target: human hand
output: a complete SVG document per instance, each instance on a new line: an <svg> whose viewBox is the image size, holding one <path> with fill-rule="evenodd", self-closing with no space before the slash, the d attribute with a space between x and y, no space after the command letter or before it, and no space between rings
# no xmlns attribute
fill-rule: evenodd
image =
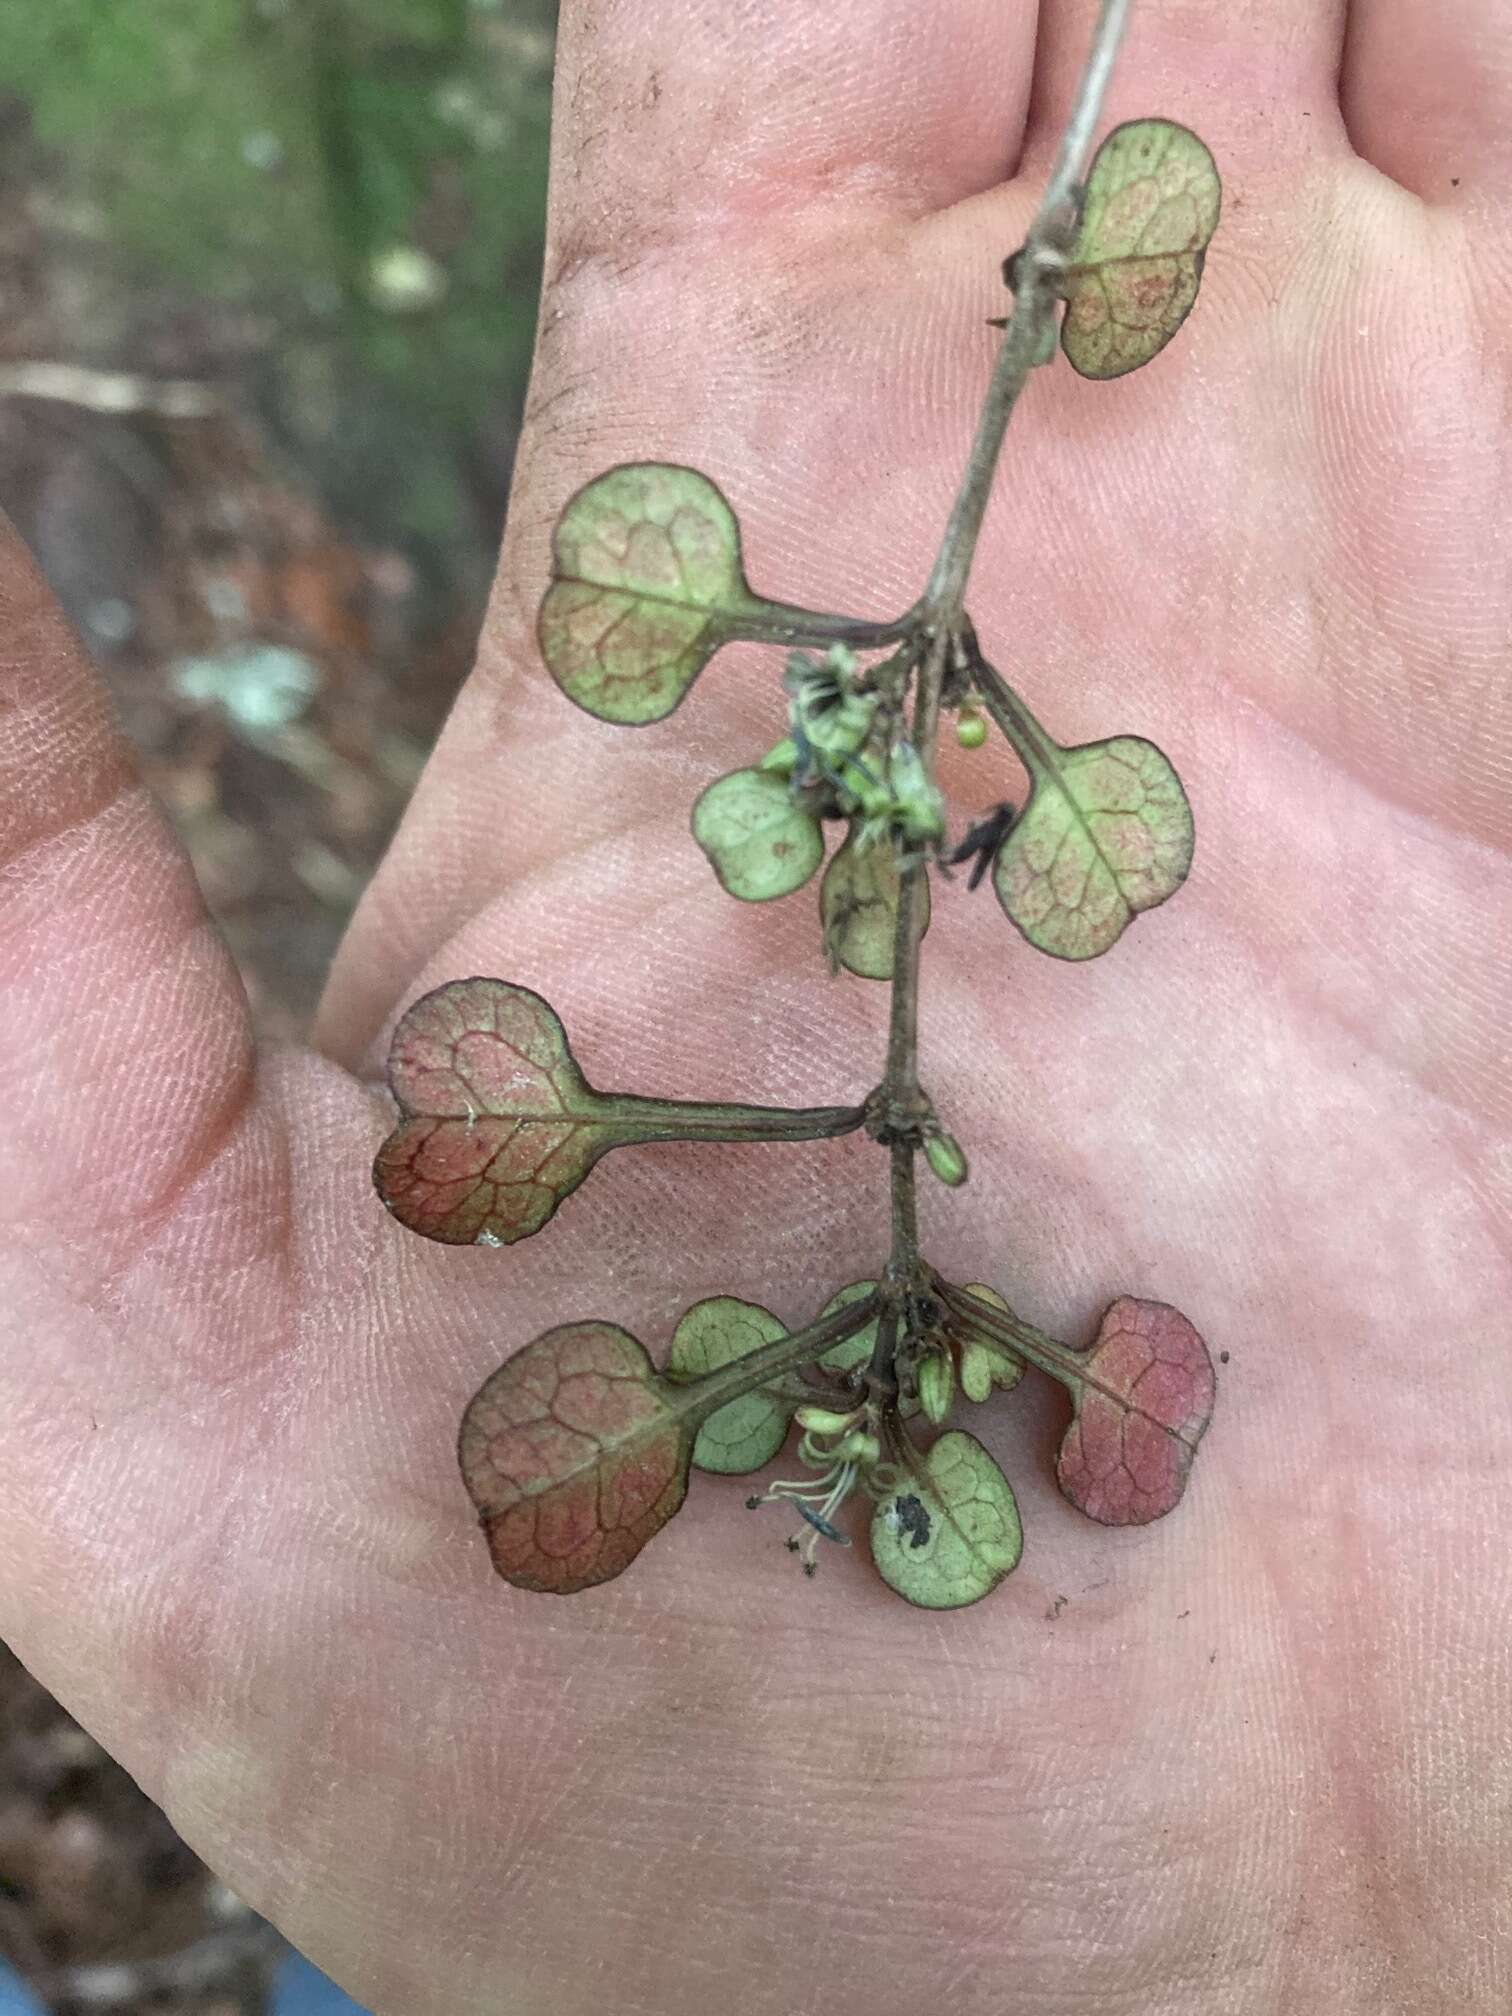
<svg viewBox="0 0 1512 2016"><path fill-rule="evenodd" d="M883 0L714 8L689 0L601 0L564 9L552 237L538 368L499 583L475 672L339 960L309 1053L254 1056L234 970L53 606L13 544L0 565L0 808L6 1229L0 1259L0 1467L8 1536L0 1631L246 1896L378 2011L889 2016L939 2003L961 2016L1492 2010L1504 2007L1512 1414L1501 1333L1509 1282L1507 565L1512 26L1490 0L1352 0L1300 0L1140 0L1105 122L1149 112L1193 123L1217 154L1227 201L1196 313L1165 359L1118 386L1037 375L1011 433L970 599L984 643L1064 739L1140 731L1170 751L1195 802L1198 861L1181 897L1087 969L1034 958L987 897L942 890L925 957L924 1078L973 1158L974 1182L927 1214L929 1255L1073 1336L1119 1291L1171 1299L1230 1357L1214 1427L1180 1512L1148 1530L1105 1532L1060 1501L1047 1470L1063 1402L1031 1382L986 1425L1026 1514L1025 1562L989 1602L953 1617L912 1612L849 1559L807 1584L737 1490L708 1481L623 1580L557 1603L493 1579L450 1453L462 1405L499 1358L557 1320L605 1315L659 1347L687 1302L729 1291L801 1321L884 1250L883 1186L864 1142L616 1155L537 1242L502 1255L427 1248L382 1215L366 1171L390 1118L373 1078L386 1024L440 979L488 971L540 988L559 1007L591 1076L658 1093L824 1102L865 1092L882 1059L884 990L823 980L808 900L754 913L721 897L684 828L696 791L779 732L771 659L727 653L673 720L631 736L577 714L542 672L530 635L553 516L580 481L620 458L694 461L730 492L758 588L815 605L894 614L927 573L991 360L998 262L1021 238L1091 25L1087 1ZM946 772L959 813L1002 794L982 755Z"/></svg>

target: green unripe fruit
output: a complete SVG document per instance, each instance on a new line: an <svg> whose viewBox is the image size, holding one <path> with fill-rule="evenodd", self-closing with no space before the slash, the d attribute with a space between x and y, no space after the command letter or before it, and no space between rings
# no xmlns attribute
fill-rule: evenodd
<svg viewBox="0 0 1512 2016"><path fill-rule="evenodd" d="M956 732L959 745L965 749L976 749L984 745L987 739L987 725L979 715L963 711L958 718Z"/></svg>

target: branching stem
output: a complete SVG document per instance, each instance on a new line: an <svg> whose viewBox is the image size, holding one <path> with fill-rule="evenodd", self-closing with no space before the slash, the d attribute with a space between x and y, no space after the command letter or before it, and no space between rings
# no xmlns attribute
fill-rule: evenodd
<svg viewBox="0 0 1512 2016"><path fill-rule="evenodd" d="M1133 0L1103 0L1087 62L1046 190L1018 260L1014 307L988 389L968 462L925 593L913 614L923 647L918 662L910 736L931 782L945 679L963 645L975 657L964 598L1007 427L1021 391L1053 338L1055 305L1079 224L1079 183ZM920 959L927 863L919 858L900 877L886 1071L876 1100L890 1148L891 1253L881 1291L883 1316L871 1370L875 1384L896 1389L894 1359L906 1300L922 1281L915 1190L919 1127L932 1114L918 1079L917 1054Z"/></svg>
<svg viewBox="0 0 1512 2016"><path fill-rule="evenodd" d="M952 630L961 620L965 592L1007 425L1030 372L1044 355L1061 277L1073 244L1078 221L1077 189L1133 0L1103 0L1090 53L1045 193L1020 254L1014 307L989 388L966 470L922 604L932 622Z"/></svg>

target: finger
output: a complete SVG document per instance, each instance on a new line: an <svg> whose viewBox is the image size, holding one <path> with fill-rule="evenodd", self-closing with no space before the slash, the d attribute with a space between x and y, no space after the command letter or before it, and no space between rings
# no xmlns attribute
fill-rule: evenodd
<svg viewBox="0 0 1512 2016"><path fill-rule="evenodd" d="M137 775L98 680L16 534L0 520L0 1054L5 1059L0 1144L6 1174L4 1210L13 1237L30 1246L68 1248L88 1270L102 1270L204 1165L231 1130L250 1083L250 1042L240 981L205 912L189 866Z"/></svg>
<svg viewBox="0 0 1512 2016"><path fill-rule="evenodd" d="M814 7L809 0L778 0L759 8L708 5L702 0L578 0L563 10L559 45L553 203L558 256L570 261L589 251L612 251L618 258L705 221L724 229L765 222L778 227L805 204L892 206L906 215L948 204L1010 173L1021 138L1032 69L1036 0L856 0L845 6Z"/></svg>
<svg viewBox="0 0 1512 2016"><path fill-rule="evenodd" d="M1104 128L1126 118L1159 115L1193 126L1213 148L1224 174L1249 173L1296 159L1299 150L1348 149L1336 96L1347 0L1268 0L1240 7L1231 0L1139 0L1133 8L1105 108ZM1098 11L1097 0L1042 0L1040 33L1025 155L1036 167L1055 146L1076 94Z"/></svg>
<svg viewBox="0 0 1512 2016"><path fill-rule="evenodd" d="M1343 114L1358 153L1426 200L1473 205L1479 197L1504 201L1512 175L1512 13L1503 0L1352 0L1341 82Z"/></svg>
<svg viewBox="0 0 1512 2016"><path fill-rule="evenodd" d="M567 11L557 84L552 242L531 401L516 470L504 560L479 659L397 837L346 938L315 1025L318 1045L351 1066L446 937L498 888L547 866L588 819L603 839L647 826L646 762L625 762L623 735L577 716L546 681L533 635L551 521L571 491L612 460L648 456L701 463L738 487L753 581L841 608L903 607L913 598L956 473L933 488L877 438L875 471L846 462L857 541L834 540L836 576L825 579L793 532L795 498L823 498L834 531L832 442L848 408L873 432L890 373L905 384L924 424L958 401L962 433L969 431L981 360L965 352L948 363L931 354L948 317L981 322L942 260L936 277L906 256L888 214L872 211L838 251L828 202L842 215L863 183L816 147L844 148L897 193L911 174L916 202L942 200L1000 176L1032 67L1033 5L877 0L835 11L784 0L760 13L666 0L654 6L581 3ZM649 730L638 754L659 750L666 769L658 807L685 806L717 768L717 716L702 708L664 738ZM760 238L729 229L656 260L638 255L717 213L752 215L761 191L774 227ZM833 433L801 424L805 408L834 412ZM899 493L887 516L873 510L879 482ZM857 377L855 354L873 357L877 379ZM905 514L920 528L909 551Z"/></svg>

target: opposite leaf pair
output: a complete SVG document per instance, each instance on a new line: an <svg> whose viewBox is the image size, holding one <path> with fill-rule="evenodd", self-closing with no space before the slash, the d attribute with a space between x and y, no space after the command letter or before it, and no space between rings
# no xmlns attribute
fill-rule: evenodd
<svg viewBox="0 0 1512 2016"><path fill-rule="evenodd" d="M695 1305L679 1323L664 1371L658 1372L639 1340L612 1323L577 1323L547 1332L498 1369L470 1404L460 1437L462 1469L500 1572L518 1586L567 1594L616 1576L684 1502L690 1466L732 1475L760 1467L780 1449L795 1415L806 1428L804 1459L825 1473L816 1484L777 1484L750 1503L787 1503L811 1523L791 1544L802 1549L812 1533L843 1540L834 1516L854 1491L873 1500L869 1538L883 1579L917 1605L947 1609L980 1600L1017 1564L1022 1542L1016 1500L997 1463L974 1436L952 1429L921 1453L895 1431L882 1439L859 1427L866 1403L835 1383L869 1354L878 1296L870 1283L835 1298L811 1328L790 1336L772 1312L722 1296ZM1075 1408L1057 1463L1057 1479L1070 1502L1105 1524L1140 1524L1160 1516L1178 1502L1214 1400L1212 1364L1192 1325L1167 1305L1122 1298L1109 1308L1090 1351L1075 1351L1022 1324L994 1298L939 1283L954 1348L980 1334L1063 1382ZM829 1389L793 1377L801 1365L815 1365L829 1376Z"/></svg>
<svg viewBox="0 0 1512 2016"><path fill-rule="evenodd" d="M805 1477L774 1482L748 1502L788 1506L801 1522L788 1543L811 1570L821 1541L849 1544L845 1506L858 1493L869 1502L871 1550L884 1580L913 1603L944 1609L978 1600L1018 1563L1023 1538L1012 1487L980 1440L946 1424L955 1406L1013 1390L1030 1364L1066 1387L1073 1409L1056 1467L1069 1501L1105 1524L1143 1524L1175 1506L1213 1407L1213 1364L1195 1328L1167 1304L1124 1296L1110 1304L1091 1349L1074 1350L1019 1320L994 1291L947 1283L923 1257L915 1191L916 1157L952 1186L969 1172L918 1075L919 947L930 918L929 870L973 857L1026 941L1064 960L1093 960L1181 885L1193 856L1192 814L1175 771L1155 744L1129 734L1068 748L1053 739L981 651L963 599L1004 429L1029 376L1061 346L1084 376L1115 377L1156 355L1192 306L1219 206L1218 178L1202 142L1164 121L1136 121L1108 137L1079 192L1072 178L1086 141L1067 142L1022 251L1007 263L1015 303L962 486L925 593L901 618L874 622L765 600L748 587L735 515L716 486L694 469L643 463L607 471L564 508L538 631L547 667L571 699L604 721L649 724L671 713L719 646L743 638L788 651L780 740L765 756L707 786L693 810L693 832L725 890L751 903L791 894L819 871L829 822L845 827L819 891L830 968L892 983L882 1082L855 1104L800 1110L655 1099L592 1088L550 1007L531 990L488 978L457 981L414 1004L395 1029L389 1079L402 1115L374 1164L380 1195L402 1223L438 1241L501 1247L537 1232L610 1148L670 1141L808 1141L864 1132L887 1151L891 1246L876 1280L852 1283L798 1334L761 1306L724 1296L695 1304L678 1324L661 1371L627 1330L597 1319L549 1329L494 1372L466 1410L461 1465L499 1572L520 1587L567 1593L616 1576L683 1503L690 1467L741 1474L771 1461L796 1424ZM1030 790L1020 813L1005 804L952 847L934 762L942 717L954 713L962 747L979 748L993 723L1022 762ZM1105 0L1070 133L1090 134L1126 8Z"/></svg>

